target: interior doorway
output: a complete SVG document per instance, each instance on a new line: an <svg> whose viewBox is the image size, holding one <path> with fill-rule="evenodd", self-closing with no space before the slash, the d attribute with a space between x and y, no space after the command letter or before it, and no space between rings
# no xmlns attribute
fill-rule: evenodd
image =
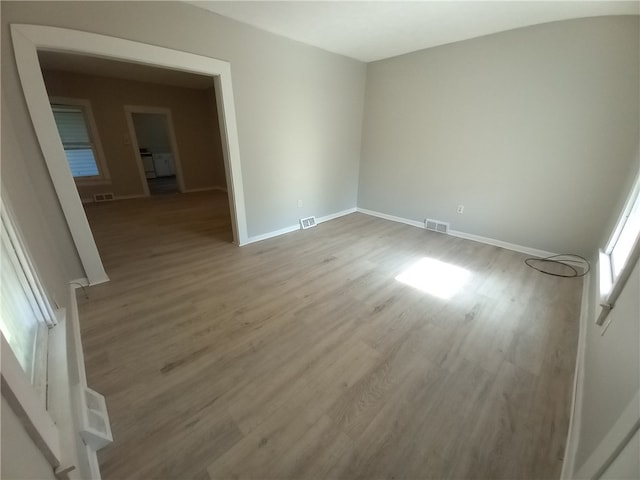
<svg viewBox="0 0 640 480"><path fill-rule="evenodd" d="M138 168L146 195L161 195L178 193L185 191L181 165L171 113L169 109L163 108L132 106L126 106L125 109L131 142L134 153L138 161Z"/></svg>
<svg viewBox="0 0 640 480"><path fill-rule="evenodd" d="M213 80L216 96L219 100L217 106L228 191L228 200L234 244L243 245L249 242L247 226L239 147L230 63L213 58L124 39L74 30L34 25L14 25L10 26L17 68L31 120L71 235L85 272L87 284L95 284L108 281L107 276L70 170L51 109L38 58L38 50L85 55L100 59L120 60L137 65L144 65L208 76Z"/></svg>

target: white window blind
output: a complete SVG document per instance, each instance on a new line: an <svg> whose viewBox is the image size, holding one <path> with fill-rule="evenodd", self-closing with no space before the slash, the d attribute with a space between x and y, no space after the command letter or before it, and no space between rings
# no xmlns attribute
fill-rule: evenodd
<svg viewBox="0 0 640 480"><path fill-rule="evenodd" d="M74 177L96 177L100 175L87 125L86 118L83 109L79 106L53 105L52 108L55 120L70 168Z"/></svg>

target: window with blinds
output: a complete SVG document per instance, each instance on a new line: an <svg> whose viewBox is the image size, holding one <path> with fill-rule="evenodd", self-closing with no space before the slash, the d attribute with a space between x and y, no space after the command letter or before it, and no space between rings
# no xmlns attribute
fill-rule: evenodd
<svg viewBox="0 0 640 480"><path fill-rule="evenodd" d="M88 128L85 114L81 106L56 105L52 105L54 117L71 171L74 178L84 178L99 177L101 173L96 159L94 150Z"/></svg>

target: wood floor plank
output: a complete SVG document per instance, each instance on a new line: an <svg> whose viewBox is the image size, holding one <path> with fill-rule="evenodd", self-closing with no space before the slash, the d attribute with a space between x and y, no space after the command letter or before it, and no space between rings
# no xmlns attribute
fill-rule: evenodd
<svg viewBox="0 0 640 480"><path fill-rule="evenodd" d="M568 426L582 281L545 276L524 266L525 255L356 213L306 229L239 248L233 245L226 193L205 192L87 205L85 209L111 282L77 291L89 385L106 396L115 442L98 453L104 479L331 479L558 478ZM467 270L467 282L447 300L395 280L400 273L426 258Z"/></svg>

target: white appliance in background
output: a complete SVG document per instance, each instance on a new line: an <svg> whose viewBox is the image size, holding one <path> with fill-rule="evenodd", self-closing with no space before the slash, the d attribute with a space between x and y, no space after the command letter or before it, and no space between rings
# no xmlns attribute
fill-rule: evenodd
<svg viewBox="0 0 640 480"><path fill-rule="evenodd" d="M156 178L157 174L155 168L153 154L144 152L140 154L141 156L146 178Z"/></svg>
<svg viewBox="0 0 640 480"><path fill-rule="evenodd" d="M159 177L174 176L176 173L175 164L172 153L153 153L153 162L156 176Z"/></svg>

